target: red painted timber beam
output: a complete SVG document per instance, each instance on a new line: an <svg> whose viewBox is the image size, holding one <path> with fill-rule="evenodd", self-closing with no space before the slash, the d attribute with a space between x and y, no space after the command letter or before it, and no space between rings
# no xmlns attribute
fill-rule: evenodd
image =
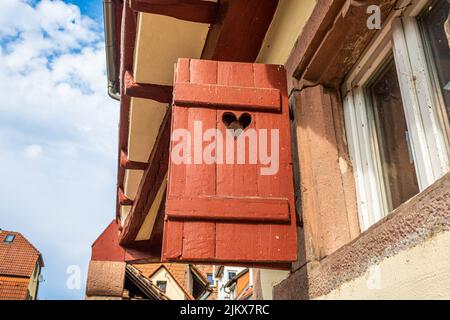
<svg viewBox="0 0 450 320"><path fill-rule="evenodd" d="M275 13L278 4L278 0L221 0L216 23L210 29L201 59L224 61L247 62L255 62L268 29Z"/></svg>
<svg viewBox="0 0 450 320"><path fill-rule="evenodd" d="M121 153L120 162L120 166L122 169L137 170L144 170L148 167L148 163L142 162L133 161L129 160L127 155L125 151L122 150Z"/></svg>
<svg viewBox="0 0 450 320"><path fill-rule="evenodd" d="M132 97L142 98L154 100L163 103L170 103L172 99L173 86L153 84L143 84L135 82L131 71L126 70L124 75L124 79L125 95Z"/></svg>
<svg viewBox="0 0 450 320"><path fill-rule="evenodd" d="M190 196L188 197L169 197L167 200L166 214L169 218L182 220L225 221L235 221L270 222L285 223L290 221L290 212L288 198L275 198L239 197L205 196L194 197Z"/></svg>
<svg viewBox="0 0 450 320"><path fill-rule="evenodd" d="M164 15L187 21L210 24L215 23L218 9L217 3L208 1L194 0L130 0L130 6L133 10L141 12Z"/></svg>
<svg viewBox="0 0 450 320"><path fill-rule="evenodd" d="M125 2L122 8L121 21L120 54L120 92L121 96L120 103L119 133L118 142L118 167L117 186L116 209L116 219L119 220L120 214L120 189L123 190L124 186L125 169L121 165L121 151L128 152L129 117L131 98L125 94L124 81L123 82L124 76L126 70L131 70L133 63L133 58L136 35L136 15Z"/></svg>
<svg viewBox="0 0 450 320"><path fill-rule="evenodd" d="M124 193L122 188L119 187L118 190L118 197L120 205L125 206L129 206L133 205L133 200L129 199Z"/></svg>
<svg viewBox="0 0 450 320"><path fill-rule="evenodd" d="M206 84L178 83L176 91L174 94L174 102L181 105L218 108L217 106L225 107L230 109L247 110L274 112L280 112L281 108L281 97L279 89L265 88L257 88L237 86L229 86Z"/></svg>
<svg viewBox="0 0 450 320"><path fill-rule="evenodd" d="M149 165L145 171L139 185L133 205L124 223L120 241L120 245L126 245L134 242L137 235L153 202L167 172L169 161L169 152L171 116L170 110L163 119L155 145L149 157Z"/></svg>
<svg viewBox="0 0 450 320"><path fill-rule="evenodd" d="M132 169L145 170L149 165L130 161L127 156L128 152L129 119L130 111L131 97L137 97L151 99L164 103L170 103L172 98L172 87L168 86L147 84L139 84L135 82L132 73L134 49L136 40L137 14L130 7L125 0L121 15L115 20L121 20L121 28L120 45L120 91L121 95L119 128L118 149L119 153L118 158L117 192L116 205L116 219L119 220L120 214L120 207L124 201L120 198L122 193L119 191L124 189L125 169ZM125 200L125 204L130 202Z"/></svg>

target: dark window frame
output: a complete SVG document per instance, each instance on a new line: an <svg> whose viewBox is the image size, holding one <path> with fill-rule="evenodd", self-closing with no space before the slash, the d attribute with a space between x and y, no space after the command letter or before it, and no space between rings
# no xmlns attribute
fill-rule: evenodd
<svg viewBox="0 0 450 320"><path fill-rule="evenodd" d="M157 280L156 283L156 285L160 291L161 290L164 293L166 293L167 289L167 281L165 280Z"/></svg>
<svg viewBox="0 0 450 320"><path fill-rule="evenodd" d="M5 237L3 242L8 243L12 243L15 239L16 236L13 234L7 234Z"/></svg>

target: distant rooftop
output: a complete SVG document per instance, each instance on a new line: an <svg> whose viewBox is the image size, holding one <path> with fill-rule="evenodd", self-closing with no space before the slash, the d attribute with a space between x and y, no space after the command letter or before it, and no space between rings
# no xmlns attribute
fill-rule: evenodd
<svg viewBox="0 0 450 320"><path fill-rule="evenodd" d="M21 233L17 232L0 229L0 300L22 300L27 298L28 286L29 282L38 261L43 267L43 262L41 254Z"/></svg>
<svg viewBox="0 0 450 320"><path fill-rule="evenodd" d="M41 258L41 264L43 265L41 254L21 233L12 231L0 230L0 276L6 276L29 277L31 276L34 270L37 260Z"/></svg>

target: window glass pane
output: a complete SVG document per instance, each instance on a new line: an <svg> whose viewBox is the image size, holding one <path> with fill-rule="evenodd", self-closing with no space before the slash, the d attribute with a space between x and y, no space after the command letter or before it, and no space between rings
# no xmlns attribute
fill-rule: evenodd
<svg viewBox="0 0 450 320"><path fill-rule="evenodd" d="M214 279L212 274L210 273L208 273L207 276L208 282L211 284L209 285L214 285Z"/></svg>
<svg viewBox="0 0 450 320"><path fill-rule="evenodd" d="M164 293L166 292L167 282L165 281L157 281L157 287Z"/></svg>
<svg viewBox="0 0 450 320"><path fill-rule="evenodd" d="M388 201L391 211L419 192L419 189L408 136L408 132L397 74L394 61L391 59L372 82L368 88L371 99L375 121L383 174Z"/></svg>
<svg viewBox="0 0 450 320"><path fill-rule="evenodd" d="M11 234L9 234L5 237L4 242L10 243L14 241L15 235Z"/></svg>
<svg viewBox="0 0 450 320"><path fill-rule="evenodd" d="M432 58L436 68L437 77L439 81L439 86L442 92L449 122L450 122L450 46L448 37L450 37L450 21L446 21L449 19L450 4L445 0L439 0L431 3L425 11L420 20L422 28L425 34L426 39L430 46ZM448 35L446 33L446 27L447 31Z"/></svg>

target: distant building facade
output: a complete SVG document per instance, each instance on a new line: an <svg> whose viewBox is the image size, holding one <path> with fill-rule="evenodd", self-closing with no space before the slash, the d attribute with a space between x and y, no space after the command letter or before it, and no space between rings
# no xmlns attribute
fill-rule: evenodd
<svg viewBox="0 0 450 320"><path fill-rule="evenodd" d="M90 271L86 293L86 299L91 300L204 300L212 298L213 289L208 281L207 276L203 271L201 267L185 264L156 263L134 264L128 264L120 262L91 261L90 266Z"/></svg>
<svg viewBox="0 0 450 320"><path fill-rule="evenodd" d="M218 300L252 300L253 296L253 277L254 269L245 268L241 267L229 266L214 266L214 272L215 278L217 282Z"/></svg>
<svg viewBox="0 0 450 320"><path fill-rule="evenodd" d="M21 233L12 231L0 230L0 300L36 300L38 295L41 271L44 266L44 262L41 254Z"/></svg>

